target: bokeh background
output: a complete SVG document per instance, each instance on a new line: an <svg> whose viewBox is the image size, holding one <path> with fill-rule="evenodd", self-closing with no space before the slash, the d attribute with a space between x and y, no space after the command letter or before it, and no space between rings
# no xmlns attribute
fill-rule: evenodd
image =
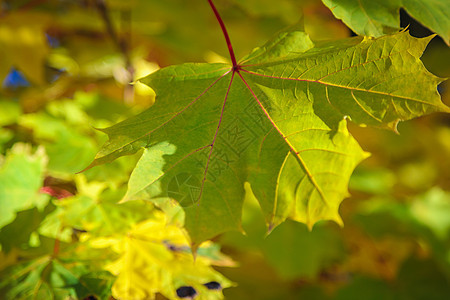
<svg viewBox="0 0 450 300"><path fill-rule="evenodd" d="M76 244L74 261L97 261L98 269L102 268L97 251L87 247L83 258L79 242L85 232L106 238L146 219L146 214L155 214L148 203L127 204L125 208L117 203L126 191L126 182L138 157L124 157L110 164L76 174L90 163L106 137L93 129L109 126L152 105L155 96L153 90L141 85L128 83L168 65L190 62L228 62L226 45L217 22L206 1L165 0L101 1L93 0L2 0L0 8L0 197L2 207L0 227L0 278L9 277L11 268L56 250L54 244L46 247L46 239L58 239L69 248ZM223 263L214 269L234 283L223 292L230 299L446 299L450 293L450 115L434 114L399 124L399 134L377 128L363 128L350 124L350 130L365 150L373 154L355 170L350 183L351 197L343 202L340 211L345 224L344 229L331 222L319 223L310 233L305 225L289 221L278 227L268 236L257 202L250 194L246 199L243 220L246 235L231 231L213 240L234 263ZM288 25L302 21L312 40L339 39L355 35L318 0L221 0L215 2L228 29L237 57L241 57ZM436 35L421 58L428 70L440 77L450 77L450 48ZM433 34L401 10L401 28L407 27L411 35L421 37ZM3 281L0 290L4 295L23 284L34 287L34 280L24 279L23 268L15 283ZM450 105L450 85L445 81L438 88L445 104ZM104 273L90 277L103 278L103 290L108 290L115 278ZM22 205L14 209L18 214L6 215L16 198ZM92 208L100 203L110 220ZM7 178L20 177L20 185L9 185ZM187 266L179 272L196 274L195 267ZM115 223L108 229L105 223Z"/></svg>

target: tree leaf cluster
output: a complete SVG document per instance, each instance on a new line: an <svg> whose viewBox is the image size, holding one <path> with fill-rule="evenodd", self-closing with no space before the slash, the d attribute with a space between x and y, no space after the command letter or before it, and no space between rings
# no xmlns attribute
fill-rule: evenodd
<svg viewBox="0 0 450 300"><path fill-rule="evenodd" d="M450 135L448 114L449 39L450 25L445 1L287 0L274 1L234 0L213 1L227 28L233 47L230 52L208 1L26 1L3 1L0 7L0 263L0 299L308 299L444 299L449 293ZM420 23L437 36L424 37L414 30ZM407 12L411 27L401 28Z"/></svg>

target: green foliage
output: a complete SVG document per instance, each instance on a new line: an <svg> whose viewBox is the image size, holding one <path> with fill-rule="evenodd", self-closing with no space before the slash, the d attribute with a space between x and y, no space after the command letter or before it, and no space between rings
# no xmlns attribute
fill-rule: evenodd
<svg viewBox="0 0 450 300"><path fill-rule="evenodd" d="M1 206L0 222L0 226L4 226L14 220L16 212L37 206L43 208L46 204L49 198L38 194L39 188L41 187L44 168L46 161L46 157L42 148L38 149L35 153L31 153L31 147L23 144L16 144L2 161L0 172L0 202Z"/></svg>
<svg viewBox="0 0 450 300"><path fill-rule="evenodd" d="M448 47L437 37L416 38L413 24L410 32L399 28L399 8L448 41L449 18L443 1L335 1L306 0L254 1L214 0L228 30L237 56L243 58L231 67L225 43L208 1L99 1L6 1L0 5L0 194L0 299L181 299L224 299L445 299L450 292L450 222L450 132L447 114L428 114L448 111L448 84L428 71L448 77ZM349 38L350 30L338 18L360 36Z"/></svg>
<svg viewBox="0 0 450 300"><path fill-rule="evenodd" d="M108 299L111 286L112 278L111 274L104 272L93 273L89 274L84 272L85 270L73 268L71 269L66 268L62 263L48 257L43 257L31 263L22 264L9 269L8 278L3 281L3 287L5 299L64 299L70 297L81 299L94 295L100 299Z"/></svg>
<svg viewBox="0 0 450 300"><path fill-rule="evenodd" d="M226 230L239 229L244 192L243 183L249 182L264 212L270 230L289 217L306 223L310 228L319 220L329 219L342 223L337 210L343 198L347 196L347 183L354 168L366 155L346 129L346 117L358 124L385 127L395 129L398 121L437 111L450 111L441 101L435 87L441 80L428 72L418 60L429 40L412 38L405 32L373 40L356 38L326 44L315 47L304 32L293 29L280 35L242 60L238 73L223 64L187 64L165 68L141 80L155 90L157 97L155 105L137 116L103 130L111 139L100 151L91 167L137 151L143 147L152 147L141 158L129 183L129 197L148 198L171 195L171 182L184 172L192 177L192 188L197 190L195 195L190 195L190 205L185 206L186 218L185 224L193 243L197 244ZM411 86L404 80L412 75L422 81L422 86Z"/></svg>
<svg viewBox="0 0 450 300"><path fill-rule="evenodd" d="M105 166L103 171L93 173L97 179L107 177L102 181L90 180L83 174L73 174L70 168L52 168L51 161L66 153L53 152L48 161L44 148L52 149L60 135L71 131L75 132L65 146L69 147L79 141L77 136L82 136L85 142L79 145L80 153L88 150L99 141L93 136L78 135L83 129L82 124L96 122L85 114L75 114L83 103L97 100L92 95L79 94L76 102L59 102L48 105L45 112L21 116L17 121L34 130L34 138L42 144L35 153L31 151L31 145L16 143L6 156L2 165L2 206L2 217L5 223L0 230L0 240L2 252L0 291L4 299L64 299L68 297L79 299L94 296L100 299L109 299L112 293L115 297L128 299L134 295L144 295L142 299L152 297L159 292L172 299L177 299L175 292L178 287L184 285L194 286L203 299L221 299L221 291L210 291L202 284L213 281L219 282L222 288L229 287L232 283L211 268L210 264L233 265L232 260L219 253L219 248L211 243L199 248L195 264L183 230L177 225L167 225L166 216L147 202L135 201L122 204L117 203L125 193L124 184L128 177L108 173L109 166ZM75 186L75 196L68 192L72 189L46 179L48 185L42 187L44 173L70 180ZM134 276L143 276L142 281L146 283L142 287L123 285L123 281L136 283ZM134 162L129 160L122 166L115 164L114 169L129 172ZM78 159L78 154L71 152L69 157L75 160L75 168L84 162ZM147 284L148 276L162 273L151 284ZM47 193L61 199L54 198L50 203ZM149 265L148 272L141 270L144 265ZM74 123L79 125L75 130L69 126ZM139 250L139 243L143 243L144 250ZM148 261L148 252L155 256ZM17 205L7 207L6 203Z"/></svg>
<svg viewBox="0 0 450 300"><path fill-rule="evenodd" d="M404 8L408 14L441 36L448 45L450 38L450 15L448 11L448 1L444 0L426 0L422 1L414 0L384 0L380 1L360 0L322 0L325 5L331 10L336 17L340 19L354 31L358 34L377 37L397 31L400 26L399 9Z"/></svg>
<svg viewBox="0 0 450 300"><path fill-rule="evenodd" d="M199 249L194 263L193 257L182 230L175 226L167 226L164 214L157 212L151 218L139 224L128 232L126 236L117 240L98 241L94 242L96 247L112 246L120 255L119 259L105 267L118 277L113 286L112 293L115 298L122 299L153 299L158 292L170 299L176 299L176 289L182 286L190 286L196 289L200 299L220 299L222 295L220 291L209 293L204 284L212 281L219 282L223 289L232 285L228 280L211 268L211 265L233 266L233 262L218 252L218 248L210 244L204 245Z"/></svg>
<svg viewBox="0 0 450 300"><path fill-rule="evenodd" d="M317 226L312 233L309 233L307 228L301 224L290 222L285 226L281 226L275 230L267 239L262 248L268 262L276 269L283 278L292 279L300 277L308 279L316 278L323 269L328 267L341 260L344 255L343 246L339 238L335 232L329 228L321 226ZM326 245L334 245L330 248Z"/></svg>

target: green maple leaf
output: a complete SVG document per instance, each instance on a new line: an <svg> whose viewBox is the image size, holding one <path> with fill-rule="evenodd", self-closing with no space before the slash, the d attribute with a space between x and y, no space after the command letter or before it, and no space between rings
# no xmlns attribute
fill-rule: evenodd
<svg viewBox="0 0 450 300"><path fill-rule="evenodd" d="M448 45L450 38L450 13L448 0L379 0L375 1L371 0L321 0L333 13L337 18L342 19L345 24L358 34L379 37L386 33L391 33L400 27L399 9L403 8L413 17L425 26L440 35Z"/></svg>
<svg viewBox="0 0 450 300"><path fill-rule="evenodd" d="M284 32L237 63L231 47L230 52L233 64L185 64L163 68L140 81L155 89L157 97L154 105L143 113L103 130L109 138L90 167L145 149L129 181L129 190L124 200L171 198L177 200L185 212L185 225L194 246L200 242L227 230L241 229L241 212L245 192L243 183L248 182L259 202L270 230L288 218L306 223L311 228L318 220L333 220L341 224L338 208L343 199L348 196L347 187L350 175L358 163L368 156L347 130L347 119L361 125L369 125L395 129L398 122L433 112L449 110L440 100L436 87L441 80L427 71L419 59L431 37L422 39L413 38L406 31L376 39L359 37L315 45L301 29L295 27ZM230 49L229 39L221 22Z"/></svg>

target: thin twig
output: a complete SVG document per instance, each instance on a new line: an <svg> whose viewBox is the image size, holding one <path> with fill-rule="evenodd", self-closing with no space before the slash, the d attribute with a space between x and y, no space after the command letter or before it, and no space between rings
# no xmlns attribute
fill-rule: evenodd
<svg viewBox="0 0 450 300"><path fill-rule="evenodd" d="M133 98L134 92L133 85L129 84L134 80L134 69L131 62L129 50L130 39L120 38L115 29L109 15L109 11L107 6L105 0L96 0L96 6L105 25L108 34L123 56L125 61L125 68L127 72L127 79L129 83L125 86L124 91L124 98L125 102L129 103L133 102ZM127 22L129 18L129 15L127 15Z"/></svg>

